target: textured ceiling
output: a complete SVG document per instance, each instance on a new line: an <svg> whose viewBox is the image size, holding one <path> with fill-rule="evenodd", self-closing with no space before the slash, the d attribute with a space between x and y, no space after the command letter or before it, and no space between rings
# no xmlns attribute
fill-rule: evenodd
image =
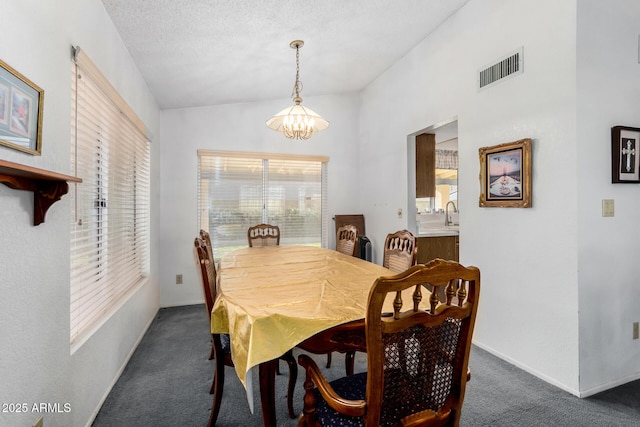
<svg viewBox="0 0 640 427"><path fill-rule="evenodd" d="M101 0L148 85L162 109L211 105L285 98L290 96L295 78L295 51L288 46L291 41L301 39L306 43L300 51L300 79L304 84L300 97L360 91L465 4L469 0Z"/></svg>

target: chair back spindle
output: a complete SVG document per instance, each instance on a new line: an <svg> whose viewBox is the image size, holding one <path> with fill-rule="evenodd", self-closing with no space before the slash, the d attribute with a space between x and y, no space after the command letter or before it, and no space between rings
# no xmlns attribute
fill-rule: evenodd
<svg viewBox="0 0 640 427"><path fill-rule="evenodd" d="M358 235L357 228L352 225L345 225L337 229L336 236L336 249L337 251L347 255L356 256L357 245L358 239Z"/></svg>
<svg viewBox="0 0 640 427"><path fill-rule="evenodd" d="M407 230L401 230L387 235L385 242L383 260L383 266L397 273L403 272L415 264L417 252L417 246L416 239L412 233Z"/></svg>
<svg viewBox="0 0 640 427"><path fill-rule="evenodd" d="M278 226L269 224L258 224L258 225L250 227L247 232L248 241L249 247L272 246L278 246L280 243L280 230Z"/></svg>

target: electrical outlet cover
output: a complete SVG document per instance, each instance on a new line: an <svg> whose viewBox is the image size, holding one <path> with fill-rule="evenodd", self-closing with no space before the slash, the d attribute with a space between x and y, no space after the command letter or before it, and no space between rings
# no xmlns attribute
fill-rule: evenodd
<svg viewBox="0 0 640 427"><path fill-rule="evenodd" d="M603 199L602 202L602 217L613 217L615 209L614 204L614 200L612 199Z"/></svg>

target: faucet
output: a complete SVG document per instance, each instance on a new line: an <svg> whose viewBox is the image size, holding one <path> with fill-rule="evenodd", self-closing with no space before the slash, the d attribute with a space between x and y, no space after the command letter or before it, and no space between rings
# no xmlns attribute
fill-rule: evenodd
<svg viewBox="0 0 640 427"><path fill-rule="evenodd" d="M445 226L450 226L452 222L449 213L449 206L450 204L453 205L453 213L457 213L457 209L455 203L452 201L448 201L445 207Z"/></svg>

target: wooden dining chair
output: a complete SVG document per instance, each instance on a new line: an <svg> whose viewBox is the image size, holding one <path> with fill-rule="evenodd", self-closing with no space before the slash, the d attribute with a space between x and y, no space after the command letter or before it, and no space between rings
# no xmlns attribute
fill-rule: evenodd
<svg viewBox="0 0 640 427"><path fill-rule="evenodd" d="M249 247L270 246L278 246L280 243L280 230L278 226L269 224L259 224L248 228L247 234Z"/></svg>
<svg viewBox="0 0 640 427"><path fill-rule="evenodd" d="M205 245L205 247L208 257L209 261L213 267L214 278L215 277L216 271L214 260L213 251L212 245L209 233L201 228L199 235ZM213 345L212 345L209 357L209 361L213 359L215 355L214 353L214 349ZM207 308L210 316L211 311L207 305ZM215 279L213 282L215 287Z"/></svg>
<svg viewBox="0 0 640 427"><path fill-rule="evenodd" d="M356 256L358 237L358 233L356 227L352 225L345 225L337 229L336 236L336 250L347 255Z"/></svg>
<svg viewBox="0 0 640 427"><path fill-rule="evenodd" d="M409 230L401 230L394 233L388 234L385 240L383 256L383 266L397 273L403 272L415 264L417 252L416 238Z"/></svg>
<svg viewBox="0 0 640 427"><path fill-rule="evenodd" d="M356 256L357 252L358 236L357 228L354 225L348 224L338 228L336 232L336 251L352 256ZM351 351L346 353L346 369L348 374L353 373L354 359L355 353ZM326 367L330 369L332 361L332 354L328 352Z"/></svg>
<svg viewBox="0 0 640 427"><path fill-rule="evenodd" d="M224 385L225 366L234 367L231 355L231 346L229 334L211 334L213 358L215 362L215 369L210 392L214 396L208 426L215 425L219 412ZM217 275L213 258L209 256L205 242L199 236L194 239L194 254L198 272L199 271L209 322L207 327L211 328L211 314L217 293L216 282ZM291 350L280 357L286 361L290 368L288 385L287 402L289 416L295 419L295 413L293 407L293 394L297 377L297 365Z"/></svg>
<svg viewBox="0 0 640 427"><path fill-rule="evenodd" d="M297 360L306 369L304 408L298 426L347 425L384 426L458 426L468 378L468 362L480 290L480 271L475 267L464 267L456 262L437 259L425 265L417 265L397 275L377 278L369 294L365 326L368 371L328 382L312 359L303 353ZM435 292L428 292L424 286L427 282L436 288L446 288L446 302L440 302ZM386 312L383 304L388 294L394 300L393 312ZM399 292L408 289L412 296L401 298ZM339 419L340 424L331 424Z"/></svg>
<svg viewBox="0 0 640 427"><path fill-rule="evenodd" d="M211 239L209 233L203 229L201 229L199 233L199 235L205 245L210 262L214 263L213 249Z"/></svg>

